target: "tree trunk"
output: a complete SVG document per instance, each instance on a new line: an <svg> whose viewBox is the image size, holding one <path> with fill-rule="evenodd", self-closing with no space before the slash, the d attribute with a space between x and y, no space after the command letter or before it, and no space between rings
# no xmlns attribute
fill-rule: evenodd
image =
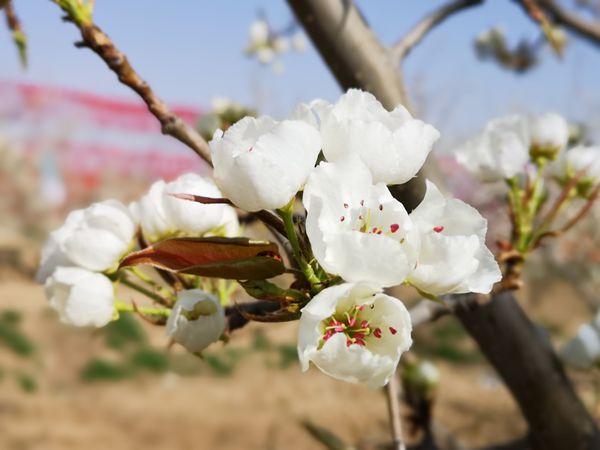
<svg viewBox="0 0 600 450"><path fill-rule="evenodd" d="M411 110L401 72L394 64L388 50L382 46L352 1L348 0L287 0L297 19L303 26L342 89L359 88L374 94L389 111L400 104ZM423 169L421 175L400 186L391 186L392 194L404 204L409 212L414 209L425 195L425 175Z"/></svg>
<svg viewBox="0 0 600 450"><path fill-rule="evenodd" d="M463 301L455 313L465 328L478 344L481 350L505 382L521 409L529 425L529 437L532 448L542 450L583 450L600 449L600 435L596 423L577 396L553 350L550 341L527 317L510 292L503 292L484 304L476 304Z"/></svg>

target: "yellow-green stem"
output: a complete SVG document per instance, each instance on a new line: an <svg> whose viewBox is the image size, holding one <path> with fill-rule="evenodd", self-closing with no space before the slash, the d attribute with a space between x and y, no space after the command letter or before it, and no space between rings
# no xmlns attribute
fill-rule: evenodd
<svg viewBox="0 0 600 450"><path fill-rule="evenodd" d="M311 265L306 262L302 254L293 219L293 207L295 199L293 198L284 208L277 210L284 223L285 230L293 252L294 258L302 271L314 290L318 290L317 286L321 284L321 280L316 275Z"/></svg>
<svg viewBox="0 0 600 450"><path fill-rule="evenodd" d="M115 302L115 307L118 312L139 312L143 314L152 315L156 315L160 316L169 317L171 313L171 310L167 308L138 307L117 300Z"/></svg>
<svg viewBox="0 0 600 450"><path fill-rule="evenodd" d="M129 287L146 296L160 304L166 306L170 306L170 301L166 299L154 292L144 287L139 285L124 277L120 279L121 283Z"/></svg>

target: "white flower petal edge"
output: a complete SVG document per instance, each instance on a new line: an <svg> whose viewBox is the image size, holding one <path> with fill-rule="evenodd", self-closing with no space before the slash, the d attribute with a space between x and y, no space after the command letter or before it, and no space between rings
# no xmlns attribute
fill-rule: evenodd
<svg viewBox="0 0 600 450"><path fill-rule="evenodd" d="M276 209L285 206L302 187L314 166L321 148L321 137L314 127L302 121L296 120L287 120L279 123L267 116L257 118L247 117L236 123L225 132L218 129L210 143L214 167L215 181L225 196L237 206L247 211L255 211L263 209Z"/></svg>
<svg viewBox="0 0 600 450"><path fill-rule="evenodd" d="M373 388L384 386L396 370L401 354L410 348L412 343L411 334L412 328L410 315L401 301L384 294L376 287L363 283L346 283L324 289L303 308L299 324L298 353L302 368L305 372L312 361L321 371L334 378L353 383L361 383Z"/></svg>
<svg viewBox="0 0 600 450"><path fill-rule="evenodd" d="M561 180L567 180L573 177L579 171L585 170L585 177L590 179L593 184L600 182L600 147L596 146L577 146L563 153L555 163L553 169L553 173Z"/></svg>
<svg viewBox="0 0 600 450"><path fill-rule="evenodd" d="M493 285L501 279L500 269L492 254L485 244L485 237L487 230L487 222L476 209L457 199L446 199L434 184L427 179L427 190L421 204L409 215L421 234L421 249L416 268L408 277L408 281L420 290L435 295L470 292L487 293L491 291Z"/></svg>
<svg viewBox="0 0 600 450"><path fill-rule="evenodd" d="M225 317L224 310L216 297L199 289L183 290L178 295L178 299L172 310L166 325L166 332L168 336L192 353L198 353L220 338L225 328Z"/></svg>
<svg viewBox="0 0 600 450"><path fill-rule="evenodd" d="M468 141L456 151L457 161L482 181L490 182L512 177L524 171L525 166L529 160L530 138L528 120L525 116L517 115L512 115L490 121L481 133Z"/></svg>
<svg viewBox="0 0 600 450"><path fill-rule="evenodd" d="M73 210L67 217L63 225L59 228L51 232L41 252L40 264L37 271L35 278L38 283L43 284L58 266L72 266L73 264L64 252L64 243L71 235L77 224L83 220L83 210Z"/></svg>
<svg viewBox="0 0 600 450"><path fill-rule="evenodd" d="M439 137L439 132L432 126L412 117L408 111L401 105L389 113L372 94L356 89L350 89L333 105L326 106L323 101L303 106L318 116L323 142L323 151L327 161L336 161L350 154L358 155L371 172L374 182L383 182L387 184L397 184L404 183L414 177L425 161L434 144Z"/></svg>
<svg viewBox="0 0 600 450"><path fill-rule="evenodd" d="M114 314L114 290L111 281L104 275L76 267L57 267L53 273L45 282L45 292L51 307L59 313L61 322L81 327L88 326L102 327L111 321Z"/></svg>
<svg viewBox="0 0 600 450"><path fill-rule="evenodd" d="M554 157L559 151L567 145L569 138L569 126L566 120L558 114L554 113L547 113L540 116L536 117L530 119L530 127L532 147L537 147L537 151L545 153Z"/></svg>
<svg viewBox="0 0 600 450"><path fill-rule="evenodd" d="M355 154L348 158L334 163L322 162L312 173L305 187L303 202L307 212L306 229L315 257L325 270L351 282L367 281L385 287L401 284L415 265L419 250L419 234L401 203L394 199L385 184L372 185L370 172Z"/></svg>
<svg viewBox="0 0 600 450"><path fill-rule="evenodd" d="M127 250L133 241L136 225L127 208L120 202L116 200L108 200L96 203L83 210L83 214L77 216L80 220L74 225L69 236L65 240L62 245L63 250L66 255L74 264L93 271L103 271L109 269L118 262L120 258Z"/></svg>
<svg viewBox="0 0 600 450"><path fill-rule="evenodd" d="M138 219L145 237L151 241L155 241L179 233L183 233L187 235L203 235L220 227L224 227L226 234L235 233L238 228L237 217L232 207L222 204L204 204L175 198L169 195L177 193L197 195L216 198L221 197L221 193L212 180L193 173L189 173L181 176L172 182L166 183L161 180L154 183L148 192L138 201L131 204L129 208L133 215Z"/></svg>

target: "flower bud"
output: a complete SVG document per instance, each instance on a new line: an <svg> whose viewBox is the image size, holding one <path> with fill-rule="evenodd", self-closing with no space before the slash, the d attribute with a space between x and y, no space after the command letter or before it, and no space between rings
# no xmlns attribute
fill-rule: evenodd
<svg viewBox="0 0 600 450"><path fill-rule="evenodd" d="M530 142L528 122L526 117L519 115L511 115L490 121L482 132L462 145L456 152L456 160L470 172L482 181L489 182L512 178L516 175L524 172L525 166L529 160L529 152Z"/></svg>
<svg viewBox="0 0 600 450"><path fill-rule="evenodd" d="M52 232L42 251L40 266L36 275L36 281L43 283L58 266L80 266L91 271L103 271L109 269L116 264L132 243L135 231L135 223L125 206L116 200L109 200L95 203L85 209L72 211L67 217L64 224L58 229Z"/></svg>
<svg viewBox="0 0 600 450"><path fill-rule="evenodd" d="M569 126L566 120L558 114L552 113L546 113L546 114L530 119L530 126L531 139L530 154L533 161L539 158L545 158L550 160L554 160L558 154L566 145L569 139Z"/></svg>
<svg viewBox="0 0 600 450"><path fill-rule="evenodd" d="M178 295L178 299L167 322L166 331L168 336L192 353L198 353L220 338L225 328L225 317L224 310L216 297L199 289L183 290Z"/></svg>
<svg viewBox="0 0 600 450"><path fill-rule="evenodd" d="M139 201L131 204L130 209L133 215L137 217L145 237L152 241L181 233L188 235L202 235L208 232L224 227L230 233L236 233L238 227L237 216L234 210L229 205L219 204L203 204L173 197L168 194L189 194L210 197L221 197L221 193L211 180L192 173L181 176L173 182L167 183L161 180L154 183L147 194L142 197Z"/></svg>
<svg viewBox="0 0 600 450"><path fill-rule="evenodd" d="M112 283L106 276L77 267L57 267L51 276L47 278L44 288L51 307L59 313L61 322L81 327L86 326L102 327L111 321L114 315L114 292Z"/></svg>
<svg viewBox="0 0 600 450"><path fill-rule="evenodd" d="M580 178L576 186L578 194L586 198L600 181L600 147L592 147L578 146L563 153L554 165L553 172L559 183L565 184L581 171L585 172Z"/></svg>

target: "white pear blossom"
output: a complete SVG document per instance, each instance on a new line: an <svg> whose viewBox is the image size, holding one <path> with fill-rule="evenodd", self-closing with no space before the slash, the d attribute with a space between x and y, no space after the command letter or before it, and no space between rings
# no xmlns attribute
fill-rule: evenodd
<svg viewBox="0 0 600 450"><path fill-rule="evenodd" d="M306 50L307 46L307 42L305 38L302 33L298 32L291 37L291 45L294 50L298 52L303 52Z"/></svg>
<svg viewBox="0 0 600 450"><path fill-rule="evenodd" d="M316 259L326 271L339 275L345 280L351 282L368 281L384 287L400 284L414 267L419 251L419 233L402 204L394 198L384 183L373 185L370 172L357 156L352 155L348 158L334 163L322 162L312 173L305 187L303 202L307 212L306 230Z"/></svg>
<svg viewBox="0 0 600 450"><path fill-rule="evenodd" d="M288 51L290 47L290 41L287 37L283 36L278 36L273 39L272 46L273 50L277 53L284 53Z"/></svg>
<svg viewBox="0 0 600 450"><path fill-rule="evenodd" d="M409 216L421 234L421 246L416 268L409 274L408 281L423 292L435 295L470 292L487 293L491 291L493 284L501 280L501 273L498 265L485 243L485 237L487 230L487 222L476 209L457 199L445 198L431 181L427 181L427 191L421 203Z"/></svg>
<svg viewBox="0 0 600 450"><path fill-rule="evenodd" d="M347 283L327 288L319 293L303 308L299 324L298 353L302 368L306 372L311 361L323 372L334 378L354 383L362 383L372 387L380 387L386 384L394 373L402 353L410 348L412 343L411 334L412 328L410 316L406 308L400 300L386 295L371 285L363 283L356 284Z"/></svg>
<svg viewBox="0 0 600 450"><path fill-rule="evenodd" d="M564 346L560 353L562 360L568 365L577 369L588 369L595 365L600 366L600 330L595 323L581 325L576 336Z"/></svg>
<svg viewBox="0 0 600 450"><path fill-rule="evenodd" d="M79 326L89 326L102 327L112 320L114 313L114 292L112 283L107 277L101 274L77 267L57 267L51 276L47 278L44 288L51 307L59 313L60 319L63 323Z"/></svg>
<svg viewBox="0 0 600 450"><path fill-rule="evenodd" d="M178 295L178 299L172 310L166 325L166 331L168 336L192 353L198 353L220 338L225 328L225 317L224 310L216 297L199 289L183 290Z"/></svg>
<svg viewBox="0 0 600 450"><path fill-rule="evenodd" d="M128 249L133 241L136 224L125 206L117 200L106 200L92 205L84 209L72 211L67 217L63 226L51 233L49 238L42 252L40 266L36 276L37 281L41 283L52 273L57 266L79 266L92 271L104 271L114 266Z"/></svg>
<svg viewBox="0 0 600 450"><path fill-rule="evenodd" d="M67 256L64 249L64 243L71 235L76 226L83 218L83 210L73 210L67 217L64 224L59 228L51 232L41 252L40 263L35 278L38 283L43 284L46 280L54 271L58 266L72 266L73 263Z"/></svg>
<svg viewBox="0 0 600 450"><path fill-rule="evenodd" d="M270 47L260 47L256 52L256 56L258 61L263 64L266 65L270 63L274 60L275 56L275 54L274 50Z"/></svg>
<svg viewBox="0 0 600 450"><path fill-rule="evenodd" d="M190 194L216 198L221 197L221 193L212 180L193 173L189 173L181 176L173 182L167 183L161 180L154 183L147 194L138 201L131 204L129 209L139 222L145 237L152 241L182 232L187 235L202 235L208 232L224 227L228 236L236 233L238 227L237 216L231 206L223 204L204 204L176 198L168 194Z"/></svg>
<svg viewBox="0 0 600 450"><path fill-rule="evenodd" d="M389 113L372 94L356 89L350 89L333 105L324 106L322 101L317 104L318 108L314 112L318 115L323 142L323 153L328 161L335 161L345 157L349 154L357 154L371 171L374 182L383 182L387 184L396 184L405 183L415 176L424 163L434 143L439 137L439 132L432 126L414 118L401 104Z"/></svg>
<svg viewBox="0 0 600 450"><path fill-rule="evenodd" d="M274 209L284 207L302 187L314 166L321 148L321 139L317 130L304 122L296 120L287 120L278 122L267 116L257 118L247 117L234 124L224 133L218 129L210 143L214 168L215 180L223 194L237 206L247 211L255 211L263 209Z"/></svg>
<svg viewBox="0 0 600 450"><path fill-rule="evenodd" d="M524 171L525 166L529 160L530 135L527 117L519 115L511 115L490 121L481 133L468 141L456 151L456 157L459 163L481 180L488 182L511 178Z"/></svg>
<svg viewBox="0 0 600 450"><path fill-rule="evenodd" d="M567 145L569 138L569 125L563 117L555 113L547 113L538 117L530 118L531 147L531 152L533 156L539 155L548 157L552 159L559 153L559 151Z"/></svg>
<svg viewBox="0 0 600 450"><path fill-rule="evenodd" d="M268 41L269 37L269 26L267 22L260 19L253 22L250 26L248 33L249 33L250 47L258 47L266 45Z"/></svg>
<svg viewBox="0 0 600 450"><path fill-rule="evenodd" d="M596 146L577 146L563 153L559 159L554 163L554 175L562 181L567 181L581 171L585 171L585 177L590 185L600 182L600 147Z"/></svg>

